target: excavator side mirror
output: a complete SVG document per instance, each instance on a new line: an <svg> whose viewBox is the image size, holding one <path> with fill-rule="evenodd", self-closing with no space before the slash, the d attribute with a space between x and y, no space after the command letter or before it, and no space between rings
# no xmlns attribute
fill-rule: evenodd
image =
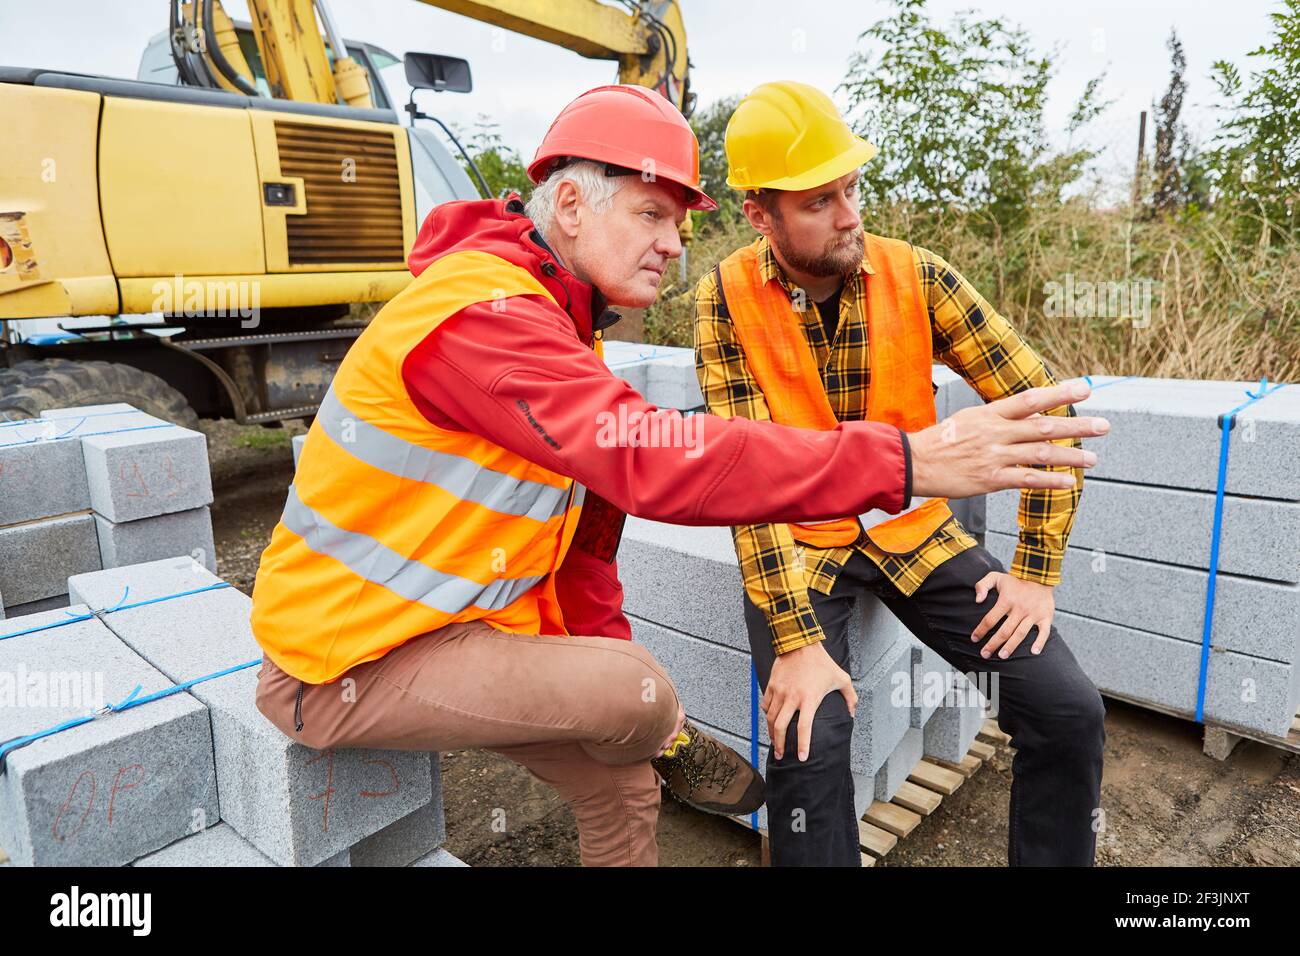
<svg viewBox="0 0 1300 956"><path fill-rule="evenodd" d="M473 89L469 62L465 59L437 54L408 52L403 59L407 83L413 88L467 93Z"/></svg>

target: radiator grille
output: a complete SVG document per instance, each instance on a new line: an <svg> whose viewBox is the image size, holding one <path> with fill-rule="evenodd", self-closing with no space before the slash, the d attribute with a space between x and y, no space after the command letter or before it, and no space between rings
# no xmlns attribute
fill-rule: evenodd
<svg viewBox="0 0 1300 956"><path fill-rule="evenodd" d="M404 256L401 197L393 132L349 129L276 120L275 125L281 174L304 179L307 215L286 215L288 262L293 265L320 265L334 263L403 264Z"/></svg>

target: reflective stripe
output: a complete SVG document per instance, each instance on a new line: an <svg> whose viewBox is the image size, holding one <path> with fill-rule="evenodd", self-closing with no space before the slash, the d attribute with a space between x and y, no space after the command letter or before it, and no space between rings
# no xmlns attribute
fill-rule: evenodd
<svg viewBox="0 0 1300 956"><path fill-rule="evenodd" d="M578 507L582 505L585 499L586 488L582 484L575 482L575 489L573 499L568 507Z"/></svg>
<svg viewBox="0 0 1300 956"><path fill-rule="evenodd" d="M858 516L865 531L878 525L910 513L931 499L913 496L910 507L894 515L879 509L874 509Z"/></svg>
<svg viewBox="0 0 1300 956"><path fill-rule="evenodd" d="M514 579L500 578L486 585L473 580L438 571L420 562L407 559L369 536L337 527L300 500L292 484L281 520L285 527L299 536L311 550L339 561L361 578L390 590L401 597L448 614L456 614L473 605L484 610L498 610L507 606L544 579L545 575Z"/></svg>
<svg viewBox="0 0 1300 956"><path fill-rule="evenodd" d="M545 521L564 512L568 500L569 490L493 471L468 458L410 443L390 434L351 412L339 399L331 385L316 416L316 420L333 441L350 454L371 467L405 478L435 485L462 500L472 502L499 513Z"/></svg>

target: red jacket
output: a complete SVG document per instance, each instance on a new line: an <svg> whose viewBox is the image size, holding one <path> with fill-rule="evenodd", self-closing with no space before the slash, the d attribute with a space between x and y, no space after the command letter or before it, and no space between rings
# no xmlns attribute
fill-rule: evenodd
<svg viewBox="0 0 1300 956"><path fill-rule="evenodd" d="M847 421L828 431L812 431L738 418L703 417L700 448L600 444L602 413L634 421L639 415L680 416L677 410L656 408L609 370L593 350L593 306L599 324L609 320L599 293L563 267L543 242L515 196L508 200L453 202L439 206L426 218L408 261L415 276L443 254L470 249L488 252L530 271L555 299L525 295L472 305L448 319L409 353L403 365L404 383L413 402L430 421L442 428L469 430L543 466L572 477L588 489L577 534L555 581L568 633L630 638L614 556L625 514L684 525L728 525L775 521L818 521L879 509L898 513L910 500L910 459L905 435L892 425Z"/></svg>

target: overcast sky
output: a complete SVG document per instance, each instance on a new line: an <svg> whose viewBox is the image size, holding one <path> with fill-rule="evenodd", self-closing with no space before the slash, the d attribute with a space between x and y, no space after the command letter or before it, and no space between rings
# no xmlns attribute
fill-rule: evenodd
<svg viewBox="0 0 1300 956"><path fill-rule="evenodd" d="M1026 28L1039 49L1058 48L1058 74L1051 88L1049 122L1056 131L1089 78L1106 70L1105 96L1118 101L1088 133L1093 144L1109 148L1109 164L1132 164L1139 112L1160 96L1168 82L1169 60L1164 40L1175 26L1187 51L1189 91L1184 115L1202 136L1213 128L1209 107L1216 99L1207 75L1214 59L1229 59L1247 68L1246 53L1265 41L1269 33L1268 13L1280 6L1268 0L1235 0L1229 5L1202 0L1089 0L1081 5L1027 0L986 0L977 6L981 15L1003 17ZM421 93L421 107L461 126L470 126L477 114L487 114L499 122L506 140L528 160L557 109L584 89L614 80L615 64L597 61L410 0L332 0L330 7L345 37L377 44L399 56L410 49L462 56L471 62L475 88L469 95ZM834 91L863 30L893 9L885 0L682 0L693 70L692 85L702 105L773 79L796 79ZM166 0L0 0L0 65L39 66L134 78L147 39L167 28ZM971 2L930 0L931 15L941 23ZM226 7L238 20L248 17L244 0L227 0Z"/></svg>

